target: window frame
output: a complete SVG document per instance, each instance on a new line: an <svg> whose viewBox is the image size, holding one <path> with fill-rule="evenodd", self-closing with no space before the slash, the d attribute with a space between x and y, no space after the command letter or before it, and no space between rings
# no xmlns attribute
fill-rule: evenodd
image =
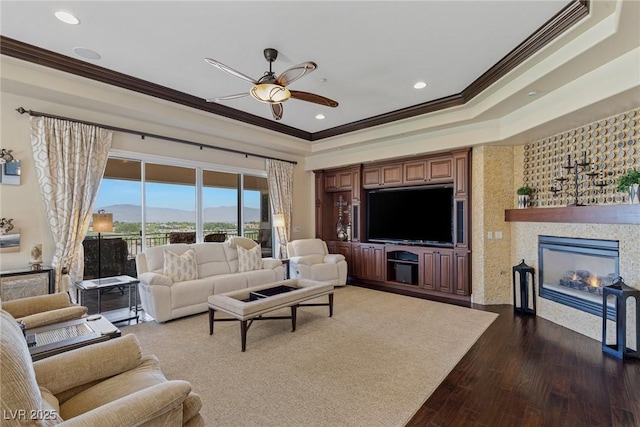
<svg viewBox="0 0 640 427"><path fill-rule="evenodd" d="M209 171L236 174L238 178L238 201L237 206L238 212L238 235L242 235L244 231L243 217L244 201L242 195L244 191L244 176L251 176L268 179L266 170L260 170L196 161L116 149L110 149L107 159L128 160L139 162L141 169L140 181L141 191L141 225L142 251L147 250L146 239L146 164L151 163L161 165L191 168L195 169L196 198L195 202L196 218L196 242L201 243L203 239L203 171Z"/></svg>

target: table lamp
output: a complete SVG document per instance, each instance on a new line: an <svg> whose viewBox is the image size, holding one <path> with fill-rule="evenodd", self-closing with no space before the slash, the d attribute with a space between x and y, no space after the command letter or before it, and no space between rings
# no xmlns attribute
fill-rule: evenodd
<svg viewBox="0 0 640 427"><path fill-rule="evenodd" d="M113 231L113 213L107 213L103 210L99 210L98 213L94 213L93 216L92 231L98 233L98 281L101 277L101 233Z"/></svg>

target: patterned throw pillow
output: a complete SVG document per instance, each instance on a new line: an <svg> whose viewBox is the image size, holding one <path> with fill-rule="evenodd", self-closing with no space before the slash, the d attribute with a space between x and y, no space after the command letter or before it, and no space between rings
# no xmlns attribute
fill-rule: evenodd
<svg viewBox="0 0 640 427"><path fill-rule="evenodd" d="M261 247L259 244L251 249L246 249L239 245L237 246L238 256L238 271L243 272L257 270L262 269L262 254Z"/></svg>
<svg viewBox="0 0 640 427"><path fill-rule="evenodd" d="M164 252L164 261L163 274L169 277L174 282L180 282L190 280L196 280L198 277L195 249L188 249L184 254L178 255L165 249Z"/></svg>

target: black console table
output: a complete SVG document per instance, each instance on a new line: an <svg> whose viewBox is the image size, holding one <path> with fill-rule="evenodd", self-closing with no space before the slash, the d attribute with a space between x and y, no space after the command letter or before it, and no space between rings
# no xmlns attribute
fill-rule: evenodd
<svg viewBox="0 0 640 427"><path fill-rule="evenodd" d="M44 266L37 270L33 270L29 268L12 269L0 271L0 298L5 301L28 297L54 293L55 289L55 271L52 267Z"/></svg>

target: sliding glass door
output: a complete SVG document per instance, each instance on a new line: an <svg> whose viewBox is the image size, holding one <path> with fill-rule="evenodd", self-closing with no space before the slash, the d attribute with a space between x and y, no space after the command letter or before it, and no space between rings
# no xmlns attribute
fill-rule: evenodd
<svg viewBox="0 0 640 427"><path fill-rule="evenodd" d="M262 246L264 256L272 256L272 238L267 181L265 177L235 172L213 170L207 165L171 164L141 159L130 159L111 157L108 162L93 212L101 210L113 214L114 230L110 233L102 233L103 248L111 248L101 255L101 277L123 274L135 276L135 256L148 247L180 242L225 241L229 236L241 235L253 239ZM93 251L97 237L90 229L85 240L85 278L97 277L97 254Z"/></svg>

